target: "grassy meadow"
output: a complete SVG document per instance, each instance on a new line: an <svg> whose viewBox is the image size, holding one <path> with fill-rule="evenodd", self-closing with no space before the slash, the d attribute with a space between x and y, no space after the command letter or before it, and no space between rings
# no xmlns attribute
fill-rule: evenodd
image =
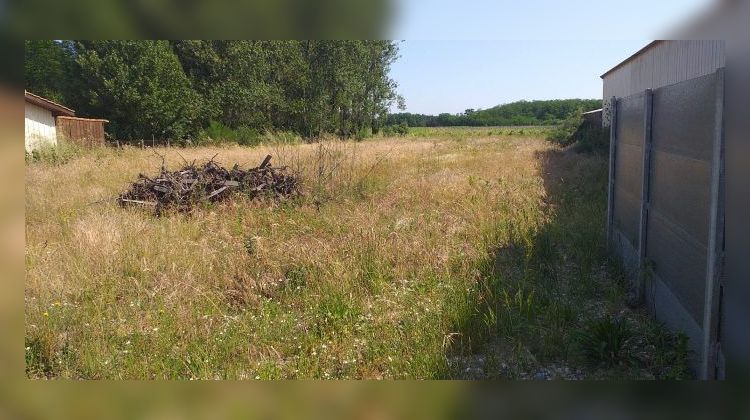
<svg viewBox="0 0 750 420"><path fill-rule="evenodd" d="M113 199L141 174L156 174L162 160L150 149L131 148L91 150L59 163L32 162L26 165L25 355L28 378L92 379L473 378L679 378L687 376L685 339L670 335L639 311L626 307L626 292L616 267L607 261L604 246L606 158L559 149L530 128L521 135L491 128L416 129L407 137L301 144L157 149L171 169L186 160L214 158L225 165L255 166L269 153L275 166L287 165L303 177L305 197L281 203L234 200L200 208L189 214L154 216L148 209L120 208Z"/></svg>
<svg viewBox="0 0 750 420"><path fill-rule="evenodd" d="M460 126L456 127L410 127L408 137L425 138L449 138L458 140L462 139L480 137L490 137L513 136L543 138L556 127L553 126Z"/></svg>

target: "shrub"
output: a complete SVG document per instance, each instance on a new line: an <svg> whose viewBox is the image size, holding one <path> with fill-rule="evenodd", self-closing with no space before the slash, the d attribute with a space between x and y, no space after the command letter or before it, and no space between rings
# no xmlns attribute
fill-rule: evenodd
<svg viewBox="0 0 750 420"><path fill-rule="evenodd" d="M355 139L357 140L361 140L366 139L372 137L372 129L368 127L364 127L360 129L356 132Z"/></svg>
<svg viewBox="0 0 750 420"><path fill-rule="evenodd" d="M234 136L235 140L239 145L248 146L253 146L257 145L261 143L262 137L258 130L249 127L241 126L234 130Z"/></svg>
<svg viewBox="0 0 750 420"><path fill-rule="evenodd" d="M405 122L400 122L402 123L389 125L383 127L382 131L384 136L406 136L409 132L409 125Z"/></svg>
<svg viewBox="0 0 750 420"><path fill-rule="evenodd" d="M556 144L563 146L567 146L575 142L575 134L583 122L582 113L580 109L570 114L561 123L561 124L549 133L547 137L548 140Z"/></svg>
<svg viewBox="0 0 750 420"><path fill-rule="evenodd" d="M407 123L403 121L397 125L396 128L396 133L401 136L403 136L407 135L409 131L409 127Z"/></svg>
<svg viewBox="0 0 750 420"><path fill-rule="evenodd" d="M211 144L220 143L226 141L235 141L236 139L234 131L220 122L215 121L211 121L208 126L200 130L197 137L197 144Z"/></svg>
<svg viewBox="0 0 750 420"><path fill-rule="evenodd" d="M609 138L607 130L597 125L584 121L581 109L569 115L569 116L557 127L548 134L547 139L552 142L564 147L574 144L575 151L582 153L605 153L609 147Z"/></svg>

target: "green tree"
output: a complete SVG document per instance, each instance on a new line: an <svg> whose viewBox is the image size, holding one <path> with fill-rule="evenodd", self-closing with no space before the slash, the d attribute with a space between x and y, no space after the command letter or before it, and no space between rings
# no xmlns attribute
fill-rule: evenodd
<svg viewBox="0 0 750 420"><path fill-rule="evenodd" d="M549 100L521 101L500 105L484 110L467 109L461 114L453 114L443 113L436 116L422 114L398 113L389 115L387 121L388 125L406 121L411 126L454 126L458 125L479 126L560 125L570 115L581 109L585 111L593 110L601 107L601 99L565 99L563 100Z"/></svg>
<svg viewBox="0 0 750 420"><path fill-rule="evenodd" d="M108 127L118 138L135 140L154 137L160 139L185 139L194 134L200 119L197 114L202 107L200 96L194 91L168 41L83 41L76 44L77 55L76 62L79 68L81 80L85 81L86 90L83 94L87 106L98 114L107 116L112 123Z"/></svg>
<svg viewBox="0 0 750 420"><path fill-rule="evenodd" d="M27 86L50 86L50 80L62 81L42 91L64 96L81 113L110 119L109 131L121 139L160 138L187 138L208 127L236 139L230 132L258 132L266 130L294 131L306 137L315 137L327 133L335 133L344 138L376 131L385 124L389 108L394 104L402 105L403 99L396 92L396 84L389 76L390 67L397 57L398 45L391 41L316 40L300 41L196 41L68 41L35 45L27 44Z"/></svg>
<svg viewBox="0 0 750 420"><path fill-rule="evenodd" d="M66 97L70 83L70 71L73 64L71 56L68 52L64 43L51 40L26 40L24 51L24 67L25 89L31 92L57 102L67 105Z"/></svg>

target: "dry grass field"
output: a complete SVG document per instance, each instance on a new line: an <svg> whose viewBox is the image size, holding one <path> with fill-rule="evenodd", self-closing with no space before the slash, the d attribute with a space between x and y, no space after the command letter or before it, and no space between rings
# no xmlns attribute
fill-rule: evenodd
<svg viewBox="0 0 750 420"><path fill-rule="evenodd" d="M269 153L275 165L288 165L303 177L305 196L288 202L248 202L241 198L197 209L191 213L154 216L148 209L120 208L113 199L142 173L155 174L162 161L151 150L134 148L93 150L61 164L29 163L26 168L26 373L30 378L201 379L505 377L509 378L648 377L684 377L684 343L627 306L616 268L607 262L604 251L605 159L561 150L539 138L500 135L458 136L447 138L385 138L354 142L328 141L314 144L243 147L158 149L171 169L186 160L215 158L224 165L255 166ZM585 344L599 337L614 348L598 355Z"/></svg>

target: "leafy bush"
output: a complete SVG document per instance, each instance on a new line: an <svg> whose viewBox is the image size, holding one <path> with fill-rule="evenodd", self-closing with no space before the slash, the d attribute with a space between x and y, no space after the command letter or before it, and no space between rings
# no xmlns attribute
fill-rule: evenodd
<svg viewBox="0 0 750 420"><path fill-rule="evenodd" d="M406 136L409 132L409 125L403 121L398 124L394 124L385 126L382 131L384 136Z"/></svg>
<svg viewBox="0 0 750 420"><path fill-rule="evenodd" d="M361 140L366 139L372 137L372 129L369 127L364 127L360 129L356 133L355 137L357 140Z"/></svg>
<svg viewBox="0 0 750 420"><path fill-rule="evenodd" d="M561 124L549 133L547 139L556 144L563 146L567 146L575 142L575 134L583 122L582 112L580 109L568 115L568 117L563 120Z"/></svg>
<svg viewBox="0 0 750 420"><path fill-rule="evenodd" d="M409 131L409 127L407 123L405 122L400 122L396 127L396 133L401 136L403 136L407 135Z"/></svg>
<svg viewBox="0 0 750 420"><path fill-rule="evenodd" d="M254 146L260 144L262 139L262 135L256 129L248 127L242 126L234 130L234 136L235 140L239 145L248 146Z"/></svg>
<svg viewBox="0 0 750 420"><path fill-rule="evenodd" d="M595 366L603 366L610 367L622 364L630 360L626 347L627 341L634 335L633 331L625 319L615 319L609 316L606 316L592 321L581 330L574 332L574 338L579 348L589 363Z"/></svg>
<svg viewBox="0 0 750 420"><path fill-rule="evenodd" d="M604 153L608 150L609 144L609 137L607 131L598 125L585 121L582 116L581 109L571 114L557 127L548 134L547 139L554 143L564 147L574 144L575 151L583 153Z"/></svg>

